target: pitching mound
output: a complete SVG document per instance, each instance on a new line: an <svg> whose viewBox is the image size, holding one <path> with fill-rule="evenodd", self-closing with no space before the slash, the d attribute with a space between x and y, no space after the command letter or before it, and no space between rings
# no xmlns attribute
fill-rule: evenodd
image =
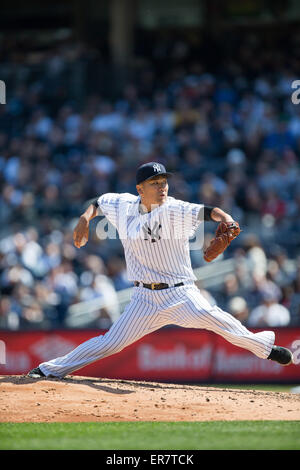
<svg viewBox="0 0 300 470"><path fill-rule="evenodd" d="M76 376L69 376L62 380L54 379L44 379L36 380L23 376L0 376L0 422L72 422L95 421L105 422L114 421L204 421L227 420L300 420L300 396L288 393L206 387L195 385L168 384L122 380L91 378Z"/></svg>

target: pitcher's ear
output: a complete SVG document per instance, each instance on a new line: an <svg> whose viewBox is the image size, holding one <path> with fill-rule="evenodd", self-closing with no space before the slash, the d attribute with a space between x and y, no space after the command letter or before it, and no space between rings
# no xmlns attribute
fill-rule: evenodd
<svg viewBox="0 0 300 470"><path fill-rule="evenodd" d="M143 190L142 185L136 185L136 188L139 195L142 195L143 194Z"/></svg>

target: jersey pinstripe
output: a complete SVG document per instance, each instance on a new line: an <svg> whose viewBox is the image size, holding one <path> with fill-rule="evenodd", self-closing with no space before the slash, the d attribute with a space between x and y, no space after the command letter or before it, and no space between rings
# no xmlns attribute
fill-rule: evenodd
<svg viewBox="0 0 300 470"><path fill-rule="evenodd" d="M102 213L118 231L124 250L129 280L133 281L137 280L147 283L152 282L174 284L180 282L187 282L196 280L191 264L189 245L189 238L193 236L200 222L198 215L203 205L193 204L170 197L164 204L155 208L150 213L142 214L139 211L140 197L125 193L121 194L113 193L107 193L98 198L98 205Z"/></svg>

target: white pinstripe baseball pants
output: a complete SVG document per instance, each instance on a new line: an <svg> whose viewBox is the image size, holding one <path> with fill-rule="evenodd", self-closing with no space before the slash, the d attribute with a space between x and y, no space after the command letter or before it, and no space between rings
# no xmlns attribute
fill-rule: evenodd
<svg viewBox="0 0 300 470"><path fill-rule="evenodd" d="M225 312L216 306L211 306L194 284L189 284L183 286L154 291L141 287L134 287L131 300L118 320L114 323L106 334L92 338L83 343L66 355L38 365L46 376L51 375L61 378L91 363L116 353L148 334L166 325L176 325L187 328L207 329L220 335L232 344L248 350L260 358L268 358L275 340L275 334L271 331L264 331L257 333L251 332L229 313Z"/></svg>

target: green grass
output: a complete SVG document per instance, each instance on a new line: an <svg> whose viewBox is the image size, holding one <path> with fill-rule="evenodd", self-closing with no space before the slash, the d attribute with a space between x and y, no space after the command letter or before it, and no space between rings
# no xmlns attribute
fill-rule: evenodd
<svg viewBox="0 0 300 470"><path fill-rule="evenodd" d="M137 450L160 450L164 449L205 450L300 450L300 421L219 421L217 422L129 422L97 423L93 422L83 423L0 423L0 449L13 450L39 450L122 450L126 449Z"/></svg>

